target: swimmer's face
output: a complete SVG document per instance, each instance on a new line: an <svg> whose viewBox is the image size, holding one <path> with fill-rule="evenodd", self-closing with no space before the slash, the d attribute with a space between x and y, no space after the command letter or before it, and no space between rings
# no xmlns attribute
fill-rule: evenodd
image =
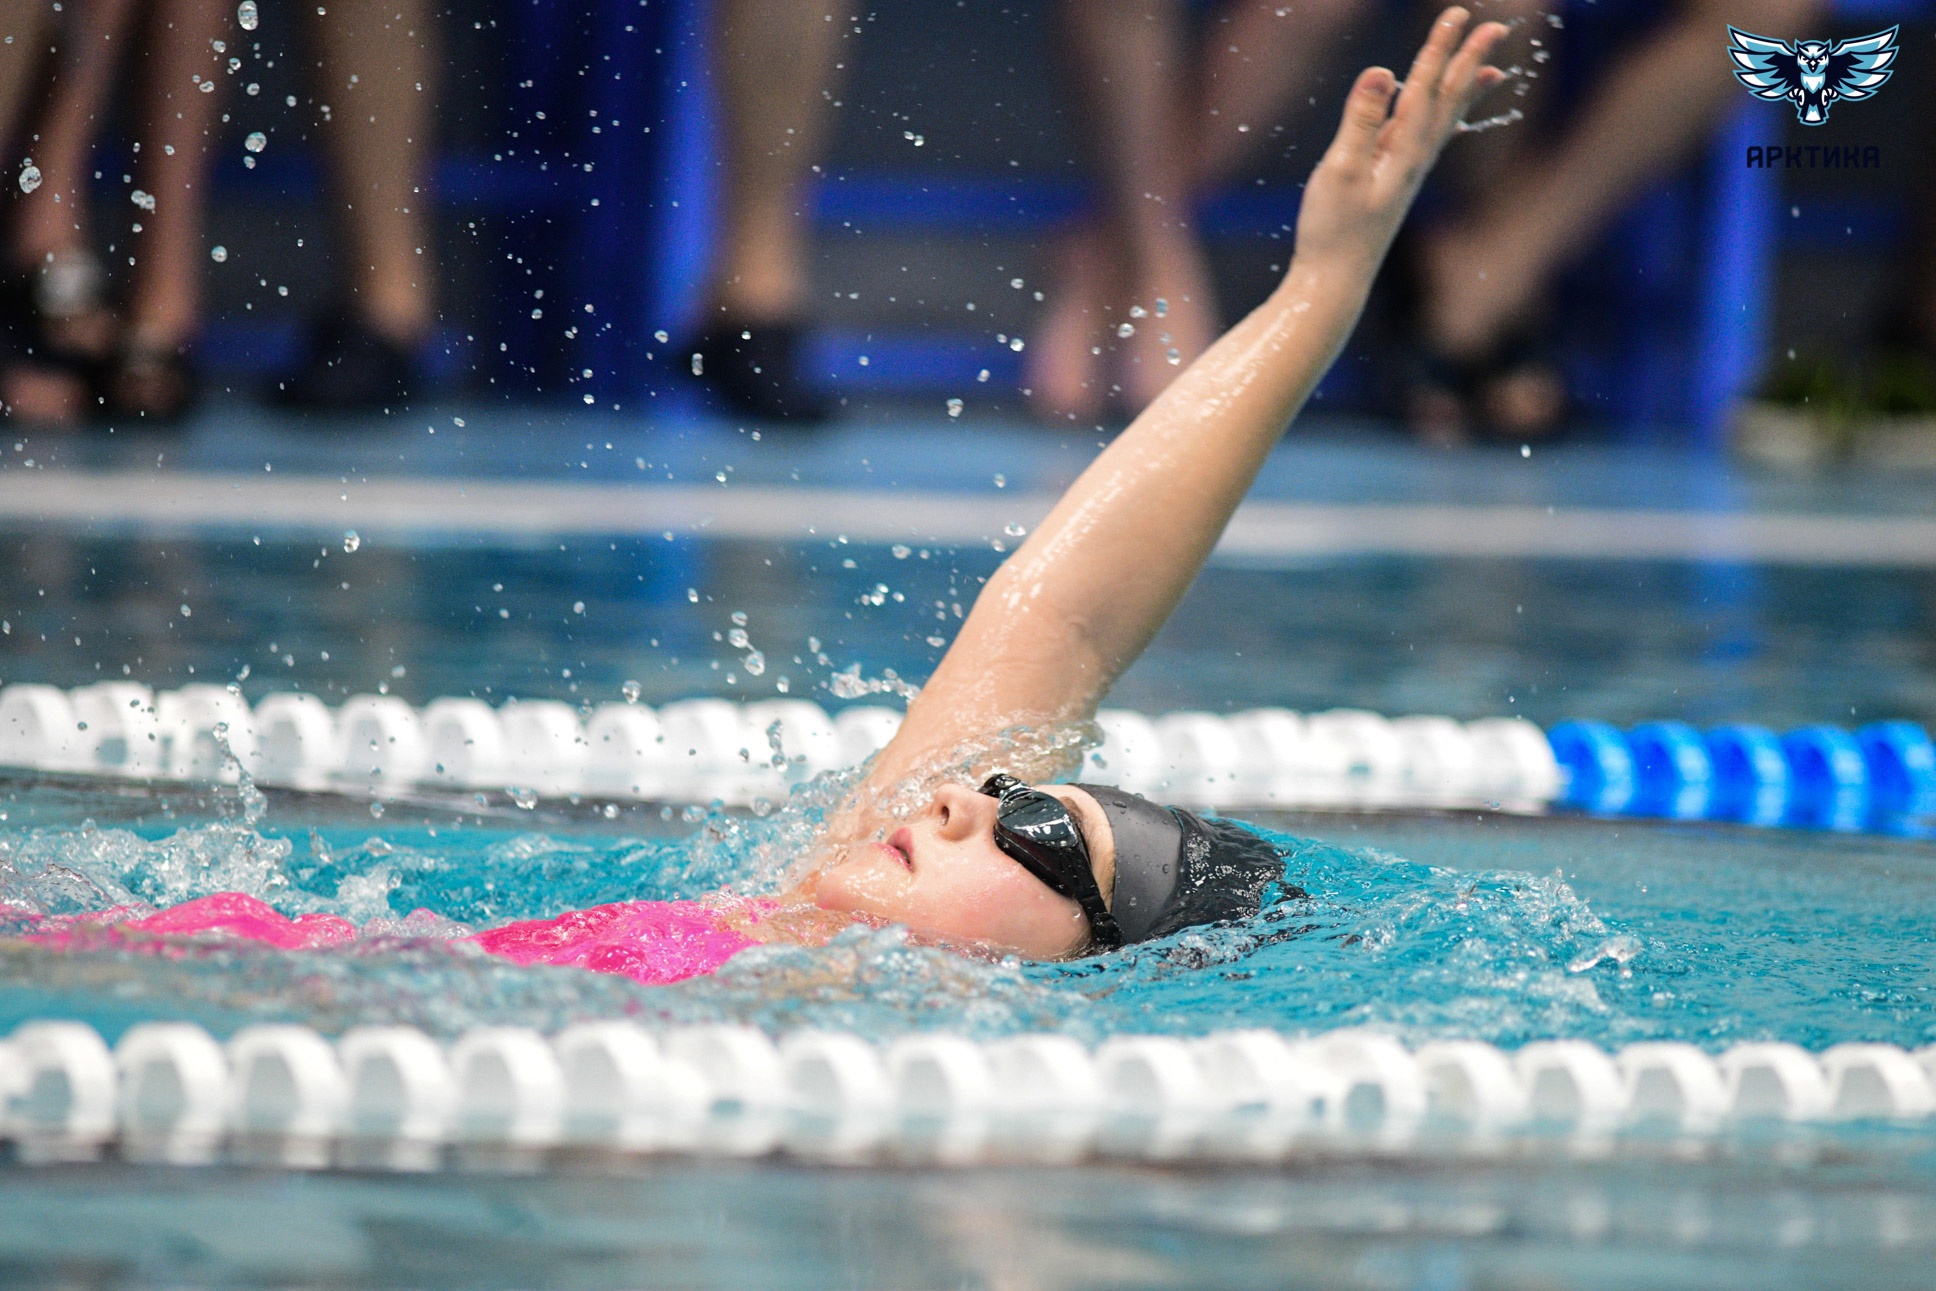
<svg viewBox="0 0 1936 1291"><path fill-rule="evenodd" d="M945 785L937 789L924 812L881 842L854 843L840 862L819 875L814 900L822 908L904 924L914 931L950 940L978 942L1033 959L1062 959L1080 952L1089 941L1089 923L1074 899L1059 895L999 849L993 837L998 801L964 786ZM1035 786L1068 804L1083 834L1103 894L1111 893L1114 856L1113 839L1101 806L1085 792L1067 785Z"/></svg>

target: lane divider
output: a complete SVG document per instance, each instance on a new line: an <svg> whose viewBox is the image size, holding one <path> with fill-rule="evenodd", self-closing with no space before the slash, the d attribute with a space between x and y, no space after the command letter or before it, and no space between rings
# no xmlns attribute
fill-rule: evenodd
<svg viewBox="0 0 1936 1291"><path fill-rule="evenodd" d="M912 1035L881 1045L842 1031L798 1031L775 1042L751 1026L710 1025L653 1032L628 1021L584 1022L549 1037L516 1025L475 1028L447 1046L408 1026L356 1027L333 1042L300 1025L247 1026L223 1043L189 1022L146 1022L130 1028L112 1049L84 1022L25 1022L0 1044L0 1132L26 1164L118 1159L188 1165L234 1162L294 1169L535 1169L583 1154L760 1157L780 1152L811 1161L921 1163L1282 1160L1300 1153L1366 1154L1492 1148L1507 1138L1601 1143L1675 1140L1804 1124L1863 1121L1936 1128L1936 1049L1849 1042L1816 1055L1784 1043L1742 1043L1715 1057L1685 1043L1642 1042L1610 1054L1583 1040L1537 1041L1510 1054L1480 1041L1435 1041L1412 1050L1386 1034L1351 1028L1302 1038L1249 1029L1194 1038L1121 1034L1092 1050L1064 1035L1029 1034L983 1043L947 1033Z"/></svg>
<svg viewBox="0 0 1936 1291"><path fill-rule="evenodd" d="M307 693L271 693L251 707L235 687L193 685L161 693L125 680L74 689L20 683L0 689L0 766L119 777L235 781L244 768L261 785L379 797L420 789L503 791L525 806L549 797L745 806L779 799L800 782L862 762L892 739L902 715L887 706L855 705L830 713L810 701L784 699L745 703L702 697L654 707L632 703L574 706L555 701L514 701L495 708L473 697L440 698L419 709L391 695L355 695L334 707ZM1313 808L1486 807L1531 813L1557 807L1591 813L1833 829L1920 830L1936 809L1936 746L1922 727L1907 721L1877 722L1852 731L1820 724L1784 733L1743 723L1700 730L1680 721L1647 722L1626 731L1600 721L1567 721L1546 732L1522 718L1456 720L1342 709L1306 714L1268 707L1236 713L1103 711L1082 776L1195 807L1219 811Z"/></svg>

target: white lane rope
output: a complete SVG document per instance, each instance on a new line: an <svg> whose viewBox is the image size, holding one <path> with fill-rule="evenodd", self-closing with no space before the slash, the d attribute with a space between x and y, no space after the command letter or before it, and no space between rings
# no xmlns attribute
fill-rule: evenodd
<svg viewBox="0 0 1936 1291"><path fill-rule="evenodd" d="M418 789L504 791L523 803L580 795L613 800L748 805L777 801L816 775L857 766L888 743L902 720L898 710L862 704L831 714L805 699L741 703L707 697L653 707L623 702L577 708L558 701L517 701L495 708L475 698L441 698L419 709L392 695L356 695L333 707L311 693L274 692L250 706L235 687L193 685L158 694L135 682L103 682L71 690L21 683L0 689L0 767L117 778L236 782L244 769L261 785L380 798ZM1088 756L1084 777L1203 809L1480 806L1542 811L1565 787L1552 747L1539 726L1517 719L1388 718L1356 709L1303 715L1279 708L1226 715L1185 711L1152 718L1126 710L1105 710L1097 719L1102 741Z"/></svg>
<svg viewBox="0 0 1936 1291"><path fill-rule="evenodd" d="M332 1040L298 1024L249 1025L222 1042L190 1022L142 1022L111 1047L85 1022L37 1019L0 1041L0 1130L23 1164L119 1159L195 1166L223 1161L301 1169L533 1168L590 1155L752 1157L783 1153L814 1162L943 1164L1133 1160L1270 1163L1309 1157L1497 1150L1513 1140L1604 1152L1841 1121L1927 1128L1936 1116L1936 1049L1847 1042L1817 1054L1787 1043L1745 1042L1713 1056L1690 1044L1645 1041L1611 1053L1583 1040L1540 1041L1509 1053L1479 1040L1432 1041L1413 1049L1378 1031L1349 1028L1300 1037L1253 1029L1194 1038L1118 1034L1092 1049L1064 1035L1035 1032L986 1042L926 1032L880 1044L851 1033L807 1030L773 1040L753 1027L724 1024L651 1031L628 1021L578 1023L551 1037L518 1025L474 1028L447 1046L406 1025L359 1026Z"/></svg>

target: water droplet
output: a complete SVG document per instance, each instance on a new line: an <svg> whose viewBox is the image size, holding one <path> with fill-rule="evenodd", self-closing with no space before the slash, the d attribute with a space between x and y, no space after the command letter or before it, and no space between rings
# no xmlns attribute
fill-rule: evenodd
<svg viewBox="0 0 1936 1291"><path fill-rule="evenodd" d="M192 616L192 609L188 604L184 603L179 606L179 612L182 617L186 618Z"/></svg>
<svg viewBox="0 0 1936 1291"><path fill-rule="evenodd" d="M742 663L749 675L758 676L763 675L766 665L763 653L754 649L744 656Z"/></svg>
<svg viewBox="0 0 1936 1291"><path fill-rule="evenodd" d="M369 805L369 814L374 818L381 818L384 814L384 804L379 801L372 801Z"/></svg>
<svg viewBox="0 0 1936 1291"><path fill-rule="evenodd" d="M963 400L959 398L950 398L946 400L947 415L951 418L958 418L962 413L964 406Z"/></svg>
<svg viewBox="0 0 1936 1291"><path fill-rule="evenodd" d="M862 354L858 357L857 362L859 366L865 367L870 364L870 356Z"/></svg>
<svg viewBox="0 0 1936 1291"><path fill-rule="evenodd" d="M256 0L241 0L237 9L237 22L244 31L253 31L257 29L259 21L259 11Z"/></svg>
<svg viewBox="0 0 1936 1291"><path fill-rule="evenodd" d="M635 680L626 680L621 687L621 694L626 704L637 704L642 694L642 684Z"/></svg>
<svg viewBox="0 0 1936 1291"><path fill-rule="evenodd" d="M1167 315L1169 307L1166 299L1159 297L1154 301L1154 312L1157 317L1163 317Z"/></svg>
<svg viewBox="0 0 1936 1291"><path fill-rule="evenodd" d="M1128 311L1129 318L1138 319L1145 317L1148 312L1140 305L1132 305Z"/></svg>
<svg viewBox="0 0 1936 1291"><path fill-rule="evenodd" d="M1176 348L1172 347L1166 352L1166 358L1169 364L1174 365L1180 365L1181 361L1181 354Z"/></svg>
<svg viewBox="0 0 1936 1291"><path fill-rule="evenodd" d="M1025 526L1018 523L1012 522L1004 526L1004 533L1011 537L1021 537L1025 535L1027 531Z"/></svg>
<svg viewBox="0 0 1936 1291"><path fill-rule="evenodd" d="M996 488L1005 488L1007 481L1004 474L998 473L993 476L993 482Z"/></svg>
<svg viewBox="0 0 1936 1291"><path fill-rule="evenodd" d="M521 787L513 787L507 790L512 800L518 808L525 810L534 810L538 803L540 797L535 790Z"/></svg>
<svg viewBox="0 0 1936 1291"><path fill-rule="evenodd" d="M750 648L750 637L743 627L733 627L727 633L728 644L734 648L743 650Z"/></svg>
<svg viewBox="0 0 1936 1291"><path fill-rule="evenodd" d="M1010 350L1018 352L1023 351L1025 344L1023 338L1018 336L1010 339L1008 343Z"/></svg>
<svg viewBox="0 0 1936 1291"><path fill-rule="evenodd" d="M911 548L904 544L896 544L891 547L891 553L896 560L906 560L911 553Z"/></svg>
<svg viewBox="0 0 1936 1291"><path fill-rule="evenodd" d="M1134 335L1135 329L1134 325L1128 322L1124 322L1117 327L1116 332L1117 336L1121 338L1128 338Z"/></svg>
<svg viewBox="0 0 1936 1291"><path fill-rule="evenodd" d="M1023 278L1016 277L1011 279L1009 284L1011 288L1019 290L1025 286Z"/></svg>
<svg viewBox="0 0 1936 1291"><path fill-rule="evenodd" d="M210 251L210 255L212 260L217 263L225 263L228 257L228 252L225 246L219 244L212 247Z"/></svg>
<svg viewBox="0 0 1936 1291"><path fill-rule="evenodd" d="M23 166L19 175L19 185L23 193L32 193L42 184L42 174L38 167L28 160Z"/></svg>
<svg viewBox="0 0 1936 1291"><path fill-rule="evenodd" d="M655 340L661 343L665 343L669 342L669 333L662 329L654 332L653 335Z"/></svg>
<svg viewBox="0 0 1936 1291"><path fill-rule="evenodd" d="M343 548L346 553L354 553L360 548L361 538L355 530L347 530L344 535Z"/></svg>
<svg viewBox="0 0 1936 1291"><path fill-rule="evenodd" d="M1520 450L1520 455L1524 458L1530 458L1532 451L1529 444L1522 444Z"/></svg>
<svg viewBox="0 0 1936 1291"><path fill-rule="evenodd" d="M573 602L573 613L581 615L585 613L586 607L585 603L582 600Z"/></svg>
<svg viewBox="0 0 1936 1291"><path fill-rule="evenodd" d="M244 146L250 153L261 153L266 147L267 141L266 134L260 131L252 131L245 137Z"/></svg>
<svg viewBox="0 0 1936 1291"><path fill-rule="evenodd" d="M135 189L131 194L131 201L139 208L149 212L155 211L156 207L155 197L141 189Z"/></svg>

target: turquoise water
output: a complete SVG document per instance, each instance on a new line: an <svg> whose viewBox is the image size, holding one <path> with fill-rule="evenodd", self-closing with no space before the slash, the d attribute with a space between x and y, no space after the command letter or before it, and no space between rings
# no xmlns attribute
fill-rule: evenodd
<svg viewBox="0 0 1936 1291"><path fill-rule="evenodd" d="M1695 826L1471 815L1273 818L1268 828L1287 850L1287 878L1311 893L1235 925L1199 930L1072 965L989 962L910 942L900 930L856 927L827 947L765 946L744 952L713 977L660 988L565 968L509 966L451 939L464 931L609 901L768 892L812 828L812 814L796 807L763 819L714 815L694 825L635 810L631 819L557 818L534 830L448 813L378 821L282 795L252 827L233 800L120 808L121 820L74 820L115 803L18 794L0 842L0 901L18 917L173 903L219 890L244 890L289 913L343 914L365 930L353 950L294 954L239 946L203 947L164 959L112 950L1 949L0 1024L51 1011L89 1018L111 1033L137 1018L192 1016L221 1032L248 1020L293 1019L333 1031L376 1015L448 1034L487 1020L555 1027L585 1017L752 1021L773 1030L843 1026L883 1039L916 1028L983 1034L1059 1029L1092 1041L1123 1030L1195 1033L1251 1025L1298 1032L1373 1023L1409 1038L1474 1037L1507 1046L1562 1035L1613 1047L1640 1039L1680 1039L1714 1050L1744 1039L1785 1039L1813 1048L1855 1039L1915 1046L1936 1041L1936 942L1922 913L1936 903L1936 847L1913 841Z"/></svg>
<svg viewBox="0 0 1936 1291"><path fill-rule="evenodd" d="M375 818L366 803L276 793L254 823L233 795L0 779L0 931L34 916L245 890L289 913L338 912L365 930L351 950L307 955L207 944L164 957L0 943L0 1030L30 1016L81 1016L113 1037L138 1019L192 1017L222 1035L255 1020L303 1020L330 1034L371 1019L410 1021L445 1036L487 1020L551 1027L587 1017L849 1027L883 1038L916 1029L1178 1032L1260 1024L1296 1033L1369 1022L1421 1039L1685 1039L1713 1052L1741 1040L1936 1042L1936 844L1903 839L1465 814L1263 817L1290 849L1289 876L1315 894L1252 919L1071 966L984 962L858 927L832 946L756 948L711 977L658 989L565 968L521 968L467 951L459 932L599 901L759 889L799 847L799 817L713 818L393 801ZM1203 1286L1354 1285L1371 1287L1925 1285L1936 1258L1936 1168L1927 1139L1884 1144L1824 1128L1762 1155L1733 1142L1699 1158L1575 1160L1550 1151L1491 1161L1295 1161L1277 1173L1152 1170L869 1172L660 1161L627 1178L315 1177L228 1171L0 1170L0 1278L70 1284ZM125 674L158 686L236 679L251 700L271 690L550 697L604 703L633 679L646 701L791 692L831 705L828 678L849 665L922 678L953 631L950 604L994 568L993 553L680 540L502 544L434 534L409 542L213 532L136 537L0 532L0 680L74 685ZM1362 706L1390 713L1845 723L1895 716L1936 723L1929 570L1809 570L1706 564L1363 557L1211 568L1113 699L1139 709ZM1553 452L1566 487L1542 494L1484 460L1408 458L1409 485L1350 456L1312 474L1310 454L1275 465L1285 497L1653 505L1708 488L1709 475L1673 467L1639 477ZM852 451L912 463L948 487L987 480L984 445L951 451L893 426ZM723 639L737 610L771 665L756 683ZM1861 507L1886 481L1836 498L1782 485L1776 506ZM1052 488L1071 455L1056 446L1010 487ZM800 476L811 448L763 467L773 483ZM822 483L846 484L859 470L843 458L821 464ZM1927 493L1896 488L1889 505L1921 512ZM400 446L372 437L361 470Z"/></svg>

